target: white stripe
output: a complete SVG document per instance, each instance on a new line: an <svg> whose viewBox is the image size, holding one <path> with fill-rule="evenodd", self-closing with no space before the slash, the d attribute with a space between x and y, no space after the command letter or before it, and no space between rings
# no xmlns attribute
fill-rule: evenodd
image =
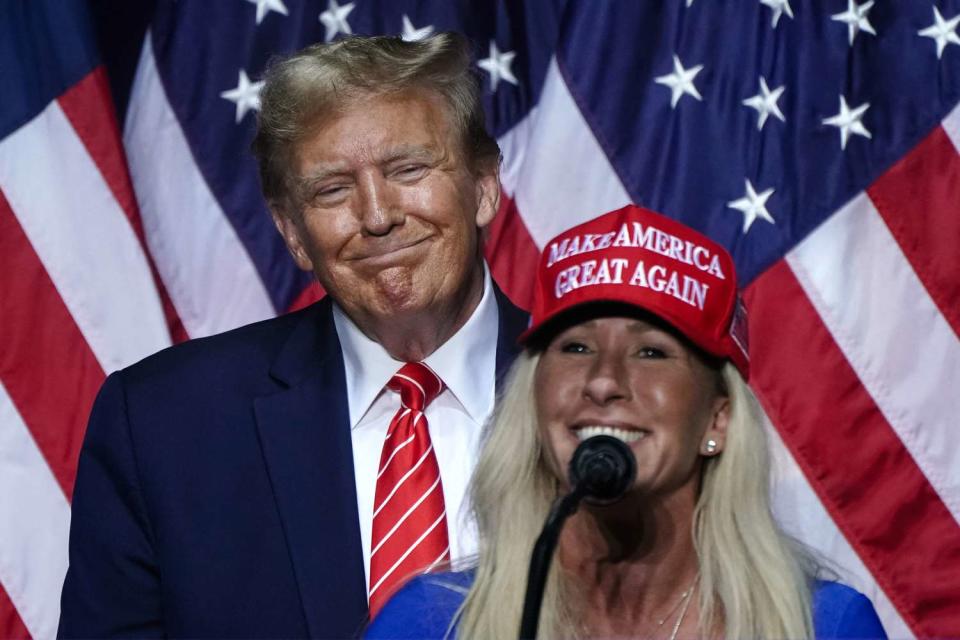
<svg viewBox="0 0 960 640"><path fill-rule="evenodd" d="M787 533L803 542L829 561L829 568L839 571L839 580L866 594L873 603L889 638L908 638L914 635L897 612L893 605L831 518L777 432L766 420L772 447L771 482L772 495L776 517Z"/></svg>
<svg viewBox="0 0 960 640"><path fill-rule="evenodd" d="M521 123L499 139L507 158L501 175L505 189L513 192L515 201L534 242L541 247L554 236L566 229L630 202L630 198L573 99L554 59L550 63L539 105ZM516 152L519 148L533 150L529 157Z"/></svg>
<svg viewBox="0 0 960 640"><path fill-rule="evenodd" d="M445 517L445 513L442 513L439 517L408 549L397 561L380 579L370 592L371 597L374 593L382 584L412 552L438 525Z"/></svg>
<svg viewBox="0 0 960 640"><path fill-rule="evenodd" d="M419 467L427 458L427 457L433 450L433 446L431 444L414 466L399 480L390 493L381 504L374 512L374 519L392 498L400 487Z"/></svg>
<svg viewBox="0 0 960 640"><path fill-rule="evenodd" d="M449 552L450 549L449 544L442 553L432 562L428 566L423 572L427 573L431 572L434 568L438 566L439 564Z"/></svg>
<svg viewBox="0 0 960 640"><path fill-rule="evenodd" d="M68 564L67 546L70 516L69 506L61 489L2 384L0 384L0 485L3 493L0 502L0 582L33 638L54 638L59 617L59 596Z"/></svg>
<svg viewBox="0 0 960 640"><path fill-rule="evenodd" d="M787 255L787 261L823 321L864 386L954 518L960 520L960 451L954 418L960 414L960 342L927 293L869 198L863 193L848 203Z"/></svg>
<svg viewBox="0 0 960 640"><path fill-rule="evenodd" d="M497 139L503 157L500 169L500 184L507 193L514 194L519 186L519 178L526 163L526 154L530 140L533 136L534 128L538 120L539 106L535 106L509 130Z"/></svg>
<svg viewBox="0 0 960 640"><path fill-rule="evenodd" d="M409 438L398 445L393 451L387 460L379 471L377 477L378 481L381 476L388 467L390 463L399 452L410 443L415 439L416 435L414 432Z"/></svg>
<svg viewBox="0 0 960 640"><path fill-rule="evenodd" d="M426 394L424 389L419 383L419 382L412 378L403 374L397 373L394 377L402 378L410 382L416 386L420 391L421 395L425 400Z"/></svg>
<svg viewBox="0 0 960 640"><path fill-rule="evenodd" d="M402 409L399 413L394 419L387 427L393 427L386 433L385 440L390 437L393 433L395 429L399 428L400 425L403 418L407 416L412 410L408 408L402 407Z"/></svg>
<svg viewBox="0 0 960 640"><path fill-rule="evenodd" d="M371 557L376 554L379 549L385 544L405 521L423 502L438 486L440 482L439 475L435 481L420 497L383 537L376 545L371 552Z"/></svg>
<svg viewBox="0 0 960 640"><path fill-rule="evenodd" d="M276 315L268 294L254 266L199 170L177 119L169 103L155 64L151 37L147 34L131 96L124 138L132 179L136 190L149 248L179 316L190 337L205 336Z"/></svg>
<svg viewBox="0 0 960 640"><path fill-rule="evenodd" d="M55 100L31 121L0 141L0 185L19 223L77 325L101 366L107 373L130 364L168 345L170 340L158 295L141 244L95 163L59 105Z"/></svg>
<svg viewBox="0 0 960 640"><path fill-rule="evenodd" d="M958 104L942 123L942 126L958 153L960 153L960 104Z"/></svg>

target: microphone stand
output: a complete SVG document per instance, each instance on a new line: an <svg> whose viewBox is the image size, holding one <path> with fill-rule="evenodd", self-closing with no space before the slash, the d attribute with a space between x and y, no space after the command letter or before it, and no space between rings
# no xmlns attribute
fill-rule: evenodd
<svg viewBox="0 0 960 640"><path fill-rule="evenodd" d="M621 498L632 483L636 474L636 461L628 445L610 435L597 435L589 438L580 443L574 452L570 463L569 474L573 490L554 503L532 551L519 635L520 640L532 640L536 638L544 590L553 554L563 525L568 518L575 513L582 499L587 498L598 504L610 504Z"/></svg>
<svg viewBox="0 0 960 640"><path fill-rule="evenodd" d="M531 558L519 636L520 640L535 640L537 633L541 607L546 582L554 551L564 522L575 513L581 501L588 493L583 485L577 485L572 492L562 497L555 502L547 518L543 529L534 546Z"/></svg>

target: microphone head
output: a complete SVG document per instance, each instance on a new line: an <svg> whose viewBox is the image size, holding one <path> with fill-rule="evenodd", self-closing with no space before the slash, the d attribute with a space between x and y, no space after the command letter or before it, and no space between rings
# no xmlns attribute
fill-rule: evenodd
<svg viewBox="0 0 960 640"><path fill-rule="evenodd" d="M610 504L622 497L632 484L636 475L636 460L628 445L615 437L604 435L598 435L588 438L580 443L573 454L569 468L569 475L572 486L582 492L586 499L598 504Z"/></svg>

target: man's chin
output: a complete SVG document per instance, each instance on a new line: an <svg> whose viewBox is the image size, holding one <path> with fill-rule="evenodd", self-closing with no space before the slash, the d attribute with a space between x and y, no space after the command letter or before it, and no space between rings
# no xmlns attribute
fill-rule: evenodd
<svg viewBox="0 0 960 640"><path fill-rule="evenodd" d="M379 274L378 277L340 287L328 288L328 292L339 305L356 321L362 318L366 320L401 322L404 317L410 317L429 312L436 299L427 288L415 286L414 278L395 273L390 275Z"/></svg>
<svg viewBox="0 0 960 640"><path fill-rule="evenodd" d="M469 295L471 276L458 276L459 267L429 262L409 265L397 265L369 273L354 273L348 278L342 278L325 287L334 300L355 320L402 322L422 317L428 322L441 320L457 308L469 306L469 301L462 298ZM453 281L462 281L466 283L462 288L457 289L450 286Z"/></svg>
<svg viewBox="0 0 960 640"><path fill-rule="evenodd" d="M398 265L380 270L369 282L370 288L367 299L371 301L372 305L383 309L387 312L398 313L412 310L422 306L422 300L427 297L425 289L430 289L419 282L416 276L416 266Z"/></svg>

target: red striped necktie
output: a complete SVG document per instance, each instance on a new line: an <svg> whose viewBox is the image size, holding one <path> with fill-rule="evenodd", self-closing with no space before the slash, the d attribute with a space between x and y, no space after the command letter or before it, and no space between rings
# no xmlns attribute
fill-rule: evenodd
<svg viewBox="0 0 960 640"><path fill-rule="evenodd" d="M437 460L431 441L424 412L427 406L445 387L437 375L423 363L407 363L387 383L388 388L400 394L401 407L390 423L382 451L376 487L372 528L369 596L371 617L375 615L392 594L408 577L449 559L448 533L442 487Z"/></svg>

